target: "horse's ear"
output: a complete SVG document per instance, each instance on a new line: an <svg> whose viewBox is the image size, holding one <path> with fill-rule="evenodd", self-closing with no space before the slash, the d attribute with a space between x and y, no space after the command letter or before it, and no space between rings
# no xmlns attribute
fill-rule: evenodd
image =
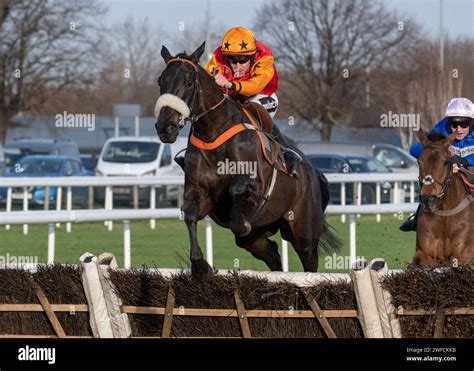
<svg viewBox="0 0 474 371"><path fill-rule="evenodd" d="M447 137L438 142L440 143L440 144L446 147L449 147L455 139L456 137L456 133L452 133Z"/></svg>
<svg viewBox="0 0 474 371"><path fill-rule="evenodd" d="M198 64L200 58L204 52L205 48L205 40L190 56L191 61L195 63L196 64Z"/></svg>
<svg viewBox="0 0 474 371"><path fill-rule="evenodd" d="M421 128L418 133L418 137L420 141L421 141L424 146L430 143L430 141Z"/></svg>
<svg viewBox="0 0 474 371"><path fill-rule="evenodd" d="M168 61L168 60L172 58L172 56L168 49L163 45L161 50L161 54L166 64Z"/></svg>

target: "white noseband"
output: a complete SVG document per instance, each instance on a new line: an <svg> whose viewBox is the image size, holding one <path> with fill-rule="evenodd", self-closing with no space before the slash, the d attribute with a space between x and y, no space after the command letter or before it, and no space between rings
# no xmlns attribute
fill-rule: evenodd
<svg viewBox="0 0 474 371"><path fill-rule="evenodd" d="M162 108L166 106L171 108L175 110L180 113L182 119L189 117L190 113L190 109L184 100L177 96L172 94L167 93L160 96L157 101L155 107L155 116L157 119L159 115Z"/></svg>

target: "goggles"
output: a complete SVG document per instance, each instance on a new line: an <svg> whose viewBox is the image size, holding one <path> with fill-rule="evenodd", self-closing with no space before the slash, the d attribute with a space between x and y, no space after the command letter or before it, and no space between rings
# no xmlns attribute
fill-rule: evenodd
<svg viewBox="0 0 474 371"><path fill-rule="evenodd" d="M233 64L244 64L251 60L251 56L229 56L225 58L228 59L226 60Z"/></svg>

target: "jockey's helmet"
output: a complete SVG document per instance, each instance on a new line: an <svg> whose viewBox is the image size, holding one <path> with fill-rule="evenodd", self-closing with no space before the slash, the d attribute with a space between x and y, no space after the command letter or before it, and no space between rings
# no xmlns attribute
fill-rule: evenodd
<svg viewBox="0 0 474 371"><path fill-rule="evenodd" d="M454 123L458 123L464 127L469 127L471 132L473 131L474 123L474 105L469 99L462 97L458 97L451 99L447 106L445 116L449 122L450 126Z"/></svg>
<svg viewBox="0 0 474 371"><path fill-rule="evenodd" d="M255 54L256 50L256 43L254 33L250 30L244 27L235 27L228 30L224 36L222 42L221 46L221 50L224 56L228 57L232 57L234 59L241 57L242 60L247 59L251 56Z"/></svg>

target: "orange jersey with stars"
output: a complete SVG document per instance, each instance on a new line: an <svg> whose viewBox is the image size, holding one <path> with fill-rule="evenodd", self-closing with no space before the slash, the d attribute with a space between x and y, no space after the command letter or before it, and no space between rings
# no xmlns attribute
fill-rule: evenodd
<svg viewBox="0 0 474 371"><path fill-rule="evenodd" d="M257 50L256 51L253 65L251 65L249 72L240 78L234 78L232 69L226 64L225 57L222 52L220 46L216 49L211 59L205 68L209 73L214 74L216 67L221 74L235 85L235 92L246 97L250 97L258 94L271 95L278 89L278 74L274 63L274 59L270 49L261 42L256 41Z"/></svg>

